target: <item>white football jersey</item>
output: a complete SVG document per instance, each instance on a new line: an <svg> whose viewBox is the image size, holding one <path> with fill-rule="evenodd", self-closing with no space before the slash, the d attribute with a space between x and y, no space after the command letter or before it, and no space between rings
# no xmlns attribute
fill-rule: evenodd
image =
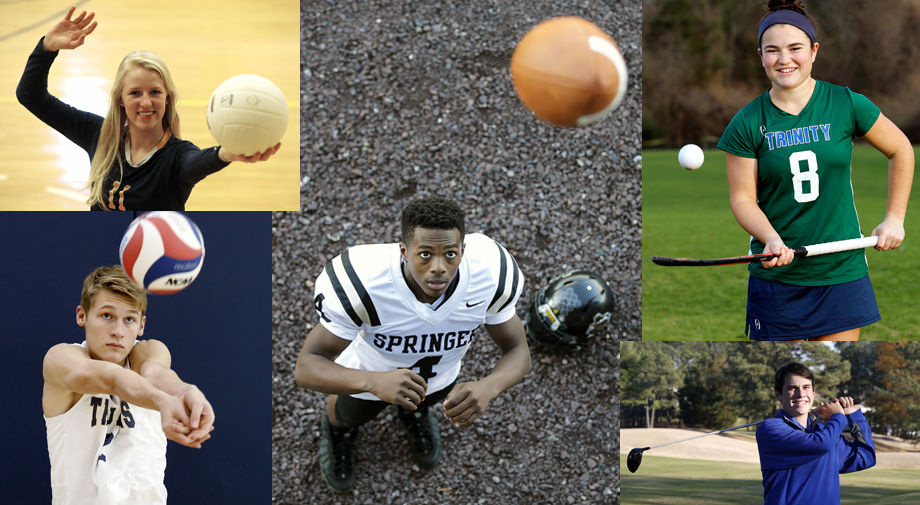
<svg viewBox="0 0 920 505"><path fill-rule="evenodd" d="M316 281L314 303L322 325L336 336L353 342L334 360L347 368L371 371L388 371L402 368L411 369L427 380L429 395L449 386L458 376L463 357L473 340L476 328L483 324L500 324L515 316L515 305L523 287L523 278L513 257L498 243L483 234L467 234L464 239L464 250L458 271L445 294L433 305L418 301L404 278L399 244L376 244L351 247L328 263ZM366 393L351 395L361 399L380 400L374 394Z"/></svg>
<svg viewBox="0 0 920 505"><path fill-rule="evenodd" d="M52 505L165 505L167 496L164 480L166 461L166 438L162 430L159 412L129 404L114 395L100 394L84 394L67 412L45 419L51 472Z"/></svg>

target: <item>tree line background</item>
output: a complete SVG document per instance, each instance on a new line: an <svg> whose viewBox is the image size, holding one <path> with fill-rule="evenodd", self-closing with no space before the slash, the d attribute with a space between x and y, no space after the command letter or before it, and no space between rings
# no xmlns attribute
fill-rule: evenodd
<svg viewBox="0 0 920 505"><path fill-rule="evenodd" d="M778 407L773 390L774 371L790 362L797 361L808 367L815 375L815 404L824 399L849 395L861 403L873 432L920 441L920 342L835 342L833 348L821 343L749 342L622 342L621 347L621 427L693 427L713 430L758 421L774 415Z"/></svg>
<svg viewBox="0 0 920 505"><path fill-rule="evenodd" d="M678 147L687 143L696 143L704 147L713 146L734 114L770 86L757 54L757 29L765 12L765 0L643 0L643 142L645 147ZM886 0L880 3L857 0L805 0L806 11L815 22L819 49L812 75L817 79L846 86L868 97L905 132L914 144L920 143L920 18L920 0Z"/></svg>

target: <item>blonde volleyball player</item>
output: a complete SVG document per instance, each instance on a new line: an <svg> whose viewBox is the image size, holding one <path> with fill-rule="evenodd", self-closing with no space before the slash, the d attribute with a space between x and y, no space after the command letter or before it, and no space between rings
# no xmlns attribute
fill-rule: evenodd
<svg viewBox="0 0 920 505"><path fill-rule="evenodd" d="M85 150L91 161L89 181L90 196L87 202L93 210L183 210L194 185L209 175L220 170L233 161L253 162L266 160L280 148L280 143L262 153L245 156L231 153L219 146L201 150L192 143L179 138L180 124L176 107L177 91L165 62L155 54L145 51L135 51L127 55L119 65L111 91L109 109L105 118L73 108L50 95L47 88L49 69L61 49L77 49L96 28L95 14L83 12L73 19L75 8L71 7L64 18L41 39L29 57L17 90L17 99L39 119L62 134Z"/></svg>
<svg viewBox="0 0 920 505"><path fill-rule="evenodd" d="M482 415L496 396L520 381L532 366L524 328L514 309L524 281L515 261L501 245L483 234L465 234L464 213L457 204L440 196L411 201L402 212L402 243L354 246L329 262L316 282L314 304L320 320L306 338L294 371L298 385L328 394L327 411L322 419L319 455L322 477L335 492L348 492L354 485L353 449L358 426L376 417L389 404L397 405L398 415L407 428L409 444L418 465L425 468L436 465L441 455L439 425L429 407L443 401L443 413L452 423L465 428ZM502 353L490 374L475 381L456 383L464 354L474 343L476 330L481 324Z"/></svg>
<svg viewBox="0 0 920 505"><path fill-rule="evenodd" d="M184 383L170 367L171 357L166 345L156 340L136 341L143 333L145 323L146 293L126 276L120 265L96 268L84 281L80 304L76 309L76 323L85 329L85 341L80 344L57 344L47 352L44 360L42 406L46 423L53 503L72 505L158 505L167 503L164 479L167 438L188 447L201 448L213 429L214 411L204 395L195 385Z"/></svg>

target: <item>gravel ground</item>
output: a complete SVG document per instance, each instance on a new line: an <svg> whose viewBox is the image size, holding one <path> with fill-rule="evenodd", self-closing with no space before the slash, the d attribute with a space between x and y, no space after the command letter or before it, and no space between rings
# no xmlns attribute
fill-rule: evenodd
<svg viewBox="0 0 920 505"><path fill-rule="evenodd" d="M302 212L273 214L273 502L280 504L329 503L392 504L464 504L619 503L618 341L639 339L641 331L640 226L641 5L639 1L496 1L444 3L376 0L336 2L331 0L302 2ZM445 457L434 470L420 470L413 464L400 423L390 408L362 428L357 451L358 481L354 494L335 496L320 479L317 451L323 395L298 388L291 377L297 354L316 318L311 305L313 282L325 262L352 244L398 241L398 214L409 198L437 193L454 198L467 210L469 231L482 231L507 246L527 278L518 310L522 317L536 290L554 276L575 268L592 269L606 278L617 294L618 316L582 348L565 354L533 345L534 367L523 382L498 397L472 427L458 430L440 416ZM578 15L597 23L618 42L631 74L625 101L610 117L586 129L558 129L536 120L519 104L507 68L516 42L538 22L558 15ZM487 374L500 353L484 333L466 358L459 380L473 380Z"/></svg>

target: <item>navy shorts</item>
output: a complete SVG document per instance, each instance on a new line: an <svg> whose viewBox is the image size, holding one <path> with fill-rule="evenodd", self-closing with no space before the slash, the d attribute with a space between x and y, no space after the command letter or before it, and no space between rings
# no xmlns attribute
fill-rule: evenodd
<svg viewBox="0 0 920 505"><path fill-rule="evenodd" d="M378 400L369 400L356 398L348 395L339 395L335 405L335 415L338 421L348 428L355 428L369 421L374 418L390 404L386 402ZM456 380L448 386L436 392L430 394L426 396L418 408L429 407L443 400L453 388L456 383Z"/></svg>
<svg viewBox="0 0 920 505"><path fill-rule="evenodd" d="M751 340L797 340L817 337L861 327L879 321L880 317L873 289L868 274L860 279L844 283L824 286L800 286L766 280L753 276L749 277L746 324L745 332Z"/></svg>

